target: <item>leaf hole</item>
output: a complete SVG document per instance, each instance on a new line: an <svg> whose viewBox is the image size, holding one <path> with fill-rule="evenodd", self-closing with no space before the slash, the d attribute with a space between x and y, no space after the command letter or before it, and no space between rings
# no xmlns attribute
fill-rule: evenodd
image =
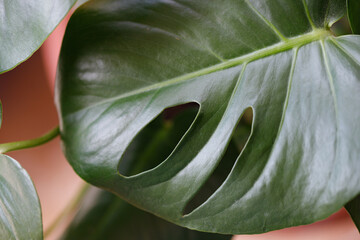
<svg viewBox="0 0 360 240"><path fill-rule="evenodd" d="M233 132L230 142L218 165L210 176L201 187L193 197L186 205L183 211L183 215L188 215L208 200L221 186L225 181L235 164L236 160L245 146L250 136L251 132L253 117L253 112L252 108L247 108L244 112L239 121L236 127Z"/></svg>
<svg viewBox="0 0 360 240"><path fill-rule="evenodd" d="M121 175L128 177L138 174L156 167L157 166L167 159L184 135L188 130L197 116L200 107L198 103L191 102L189 103L183 104L176 106L167 108L141 130L130 143L121 157L118 170Z"/></svg>
<svg viewBox="0 0 360 240"><path fill-rule="evenodd" d="M352 32L349 21L348 22L348 17L349 16L345 15L333 24L331 25L330 30L334 36L340 36L350 34L352 34Z"/></svg>

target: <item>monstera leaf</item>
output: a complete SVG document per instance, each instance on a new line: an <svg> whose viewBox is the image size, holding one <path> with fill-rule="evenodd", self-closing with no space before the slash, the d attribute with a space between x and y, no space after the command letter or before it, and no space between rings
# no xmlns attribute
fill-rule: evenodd
<svg viewBox="0 0 360 240"><path fill-rule="evenodd" d="M356 0L347 0L348 8L348 16L353 33L360 34L360 1Z"/></svg>
<svg viewBox="0 0 360 240"><path fill-rule="evenodd" d="M57 88L57 100L61 121L61 132L66 156L77 173L88 182L111 191L136 206L179 225L198 230L222 233L258 233L312 222L323 219L338 210L360 192L360 140L360 109L358 104L360 100L360 36L333 37L328 29L345 12L346 0L268 0L264 1L250 0L131 0L100 0L86 3L76 11L69 23L64 40L60 58ZM126 174L119 171L133 139L165 109L190 102L199 104L199 112L171 153L156 166L136 174ZM233 159L235 163L223 184L194 210L184 211L214 171ZM250 108L253 113L252 131L244 149L235 159L225 157L235 129L245 110Z"/></svg>
<svg viewBox="0 0 360 240"><path fill-rule="evenodd" d="M165 221L155 216L133 207L113 194L108 192L92 188L85 198L83 205L70 226L61 239L82 239L95 240L99 239L154 240L202 240L207 240L211 239L216 240L230 240L232 236L199 232L180 227ZM138 134L129 147L124 157L126 164L122 163L119 167L119 171L131 175L137 172L140 166L147 168L152 165L156 164L158 160L167 156L172 150L176 141L181 135L184 129L195 117L198 109L194 106L188 106L179 113L179 109L173 109L173 114L169 111L158 117L150 124ZM212 182L220 181L222 177L218 175L212 176ZM236 157L239 153L236 149L232 149L232 157ZM149 142L149 136L154 138ZM240 132L239 136L245 135ZM142 161L135 161L138 159L142 159ZM171 117L168 115L176 115ZM150 166L142 166L145 164Z"/></svg>
<svg viewBox="0 0 360 240"><path fill-rule="evenodd" d="M24 61L34 53L41 45L48 36L65 16L75 2L77 0L28 0L24 1L20 0L0 0L0 13L1 17L0 26L0 40L1 44L0 51L0 73L9 70Z"/></svg>

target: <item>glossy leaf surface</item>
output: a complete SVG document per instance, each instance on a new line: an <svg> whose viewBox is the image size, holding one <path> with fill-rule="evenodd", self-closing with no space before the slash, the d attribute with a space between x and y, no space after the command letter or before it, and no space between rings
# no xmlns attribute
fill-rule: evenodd
<svg viewBox="0 0 360 240"><path fill-rule="evenodd" d="M318 221L338 210L359 193L360 126L359 95L360 36L333 37L324 28L344 14L346 3L342 0L305 0L283 1L279 0L257 1L253 0L199 1L184 0L170 1L157 0L147 1L104 0L85 3L72 17L65 36L59 64L57 96L65 154L76 172L88 182L112 191L131 203L177 224L199 230L224 233L257 233ZM125 177L118 173L119 162L128 145L142 129L166 108L189 102L196 102L201 106L198 116L170 155L157 167L130 177ZM183 210L218 165L224 164L222 157L227 149L235 128L244 111L251 106L254 116L251 136L224 183L210 198L195 210L184 216Z"/></svg>
<svg viewBox="0 0 360 240"><path fill-rule="evenodd" d="M0 40L1 44L0 49L0 73L4 72L13 68L17 65L24 61L34 53L38 49L48 36L65 16L75 2L77 0L4 0L0 0Z"/></svg>
<svg viewBox="0 0 360 240"><path fill-rule="evenodd" d="M174 225L150 214L133 207L113 194L93 188L86 196L82 207L63 237L63 239L74 239L85 238L91 240L102 239L153 240L166 240L170 239L175 240L206 240L211 239L218 240L231 238L231 236L218 235L194 231ZM171 142L182 134L183 125L192 121L198 110L192 105L187 105L185 109L181 109L177 108L168 110L157 118L137 135L126 152L127 164L119 164L119 171L132 175L133 173L138 171L139 167L148 168L144 164L151 165L158 162L158 158L165 158L173 148ZM135 161L140 158L144 161ZM153 140L149 141L151 135ZM168 115L175 115L172 118ZM237 157L238 153L232 157Z"/></svg>
<svg viewBox="0 0 360 240"><path fill-rule="evenodd" d="M103 240L101 239L114 240L122 239L131 240L194 240L230 240L231 236L222 235L199 232L180 227L136 208L111 193L96 189L92 189L87 196L90 200L83 205L70 226L62 237L63 240L83 239L92 240Z"/></svg>
<svg viewBox="0 0 360 240"><path fill-rule="evenodd" d="M356 0L347 0L348 10L348 16L351 28L354 34L360 34L360 1Z"/></svg>
<svg viewBox="0 0 360 240"><path fill-rule="evenodd" d="M26 171L21 167L19 163L10 157L2 154L0 156L0 239L16 240L29 239L42 239L43 235L42 228L41 212L40 203L33 183Z"/></svg>
<svg viewBox="0 0 360 240"><path fill-rule="evenodd" d="M70 226L61 239L79 239L96 240L100 239L153 240L210 240L220 240L225 239L230 240L231 236L221 235L199 232L180 227L165 221L155 216L140 210L130 205L113 194L93 188L87 194L80 210ZM183 127L184 123L191 122L196 114L197 110L193 105L188 106L184 109L171 109L172 113L167 110L166 115L175 115L174 117L158 118L140 132L132 142L131 147L126 150L127 165L119 164L119 171L131 174L137 171L144 161L136 162L138 158L146 159L146 164L152 164L157 162L159 157L166 157L172 149L172 144L168 143L178 138L179 132ZM231 157L235 158L239 153L236 149ZM149 135L156 139L157 145L154 141L149 141ZM218 181L217 176L212 176L212 182ZM245 135L240 132L237 136L240 138Z"/></svg>

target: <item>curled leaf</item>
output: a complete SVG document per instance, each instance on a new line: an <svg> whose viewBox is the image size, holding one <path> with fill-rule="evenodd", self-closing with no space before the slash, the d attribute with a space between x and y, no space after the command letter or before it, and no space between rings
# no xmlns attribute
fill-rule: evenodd
<svg viewBox="0 0 360 240"><path fill-rule="evenodd" d="M165 0L144 1L105 0L89 2L75 12L69 24L64 40L59 65L57 100L61 116L62 136L66 156L77 173L88 182L112 191L134 205L177 224L196 230L223 233L257 233L314 222L325 218L338 210L359 193L360 150L360 111L358 106L360 87L360 37L356 36L333 37L326 28L344 14L346 3L342 0L311 0L277 1L233 0L221 1ZM156 167L132 176L125 176L119 173L118 167L127 148L138 134L165 109L193 101L200 106L199 113L169 156L159 159ZM224 157L234 136L234 131L244 112L250 108L253 113L252 131L244 149L237 157L223 184L198 207L184 214L184 210L218 166L232 159Z"/></svg>

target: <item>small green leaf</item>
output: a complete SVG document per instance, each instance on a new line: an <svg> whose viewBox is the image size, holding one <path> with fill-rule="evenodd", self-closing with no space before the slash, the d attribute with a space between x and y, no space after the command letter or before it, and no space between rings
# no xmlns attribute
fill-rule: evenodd
<svg viewBox="0 0 360 240"><path fill-rule="evenodd" d="M351 28L354 34L360 34L360 1L358 0L347 0L347 6L348 16Z"/></svg>
<svg viewBox="0 0 360 240"><path fill-rule="evenodd" d="M348 211L352 218L359 231L360 231L360 195L358 195L358 196L345 205L346 210Z"/></svg>
<svg viewBox="0 0 360 240"><path fill-rule="evenodd" d="M155 216L138 209L130 205L121 199L111 193L93 188L89 193L86 200L73 221L61 239L66 240L82 239L93 240L104 240L102 239L113 240L123 239L130 240L211 240L230 240L232 236L226 235L222 235L199 232L181 227L165 221Z"/></svg>
<svg viewBox="0 0 360 240"><path fill-rule="evenodd" d="M29 239L42 239L43 237L41 213L40 203L33 183L26 171L21 167L19 163L10 157L2 154L0 156L0 239L16 240Z"/></svg>
<svg viewBox="0 0 360 240"><path fill-rule="evenodd" d="M328 27L346 12L346 0L211 0L150 0L105 0L89 2L78 9L70 21L65 35L59 63L57 97L65 154L76 172L90 183L116 193L134 205L179 225L198 230L222 233L259 233L282 228L311 223L325 218L337 211L360 192L360 140L360 104L360 37L353 35L333 37ZM167 158L158 159L159 166L127 178L119 173L118 167L127 148L138 134L166 108L187 102L197 102L200 106L199 114ZM207 181L216 168L232 158L223 158L236 134L235 129L245 110L253 109L253 122L250 137L223 184L203 203L188 214L183 214L186 206Z"/></svg>
<svg viewBox="0 0 360 240"><path fill-rule="evenodd" d="M38 49L48 36L65 16L77 0L4 0L0 0L0 14L1 18L0 25L0 40L1 44L0 49L0 73L10 70L28 58Z"/></svg>

